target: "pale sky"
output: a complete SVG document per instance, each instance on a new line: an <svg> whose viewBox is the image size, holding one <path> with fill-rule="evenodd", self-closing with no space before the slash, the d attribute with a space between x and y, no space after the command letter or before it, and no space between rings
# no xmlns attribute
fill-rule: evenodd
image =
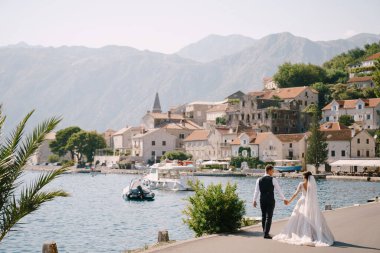
<svg viewBox="0 0 380 253"><path fill-rule="evenodd" d="M266 35L285 31L314 40L328 40L344 38L363 32L380 34L380 0L275 0L150 0L0 0L0 46L18 43L22 41L32 45L54 46L69 45L82 45L90 47L99 47L107 45L121 45L167 53L172 53L189 44L197 41L210 34L228 35L233 34L239 34L258 39Z"/></svg>

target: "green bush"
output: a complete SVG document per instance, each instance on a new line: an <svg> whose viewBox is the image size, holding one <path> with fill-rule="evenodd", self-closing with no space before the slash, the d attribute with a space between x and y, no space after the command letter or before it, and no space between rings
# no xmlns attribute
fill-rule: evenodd
<svg viewBox="0 0 380 253"><path fill-rule="evenodd" d="M48 157L48 162L51 163L55 163L59 161L60 159L61 158L57 155L54 154L50 155Z"/></svg>
<svg viewBox="0 0 380 253"><path fill-rule="evenodd" d="M170 152L166 152L161 158L161 162L162 161L166 159L171 160L182 160L180 161L191 159L192 157L192 155L184 152L178 151L168 151Z"/></svg>
<svg viewBox="0 0 380 253"><path fill-rule="evenodd" d="M191 184L191 187L195 190L195 194L187 199L189 203L183 212L187 217L184 221L195 233L197 237L207 234L229 232L233 232L240 228L242 224L242 219L245 212L245 208L244 201L240 200L236 192L237 187L236 184L231 185L230 183L226 184L225 191L220 183L216 185L212 184L206 188L199 180L195 183Z"/></svg>
<svg viewBox="0 0 380 253"><path fill-rule="evenodd" d="M219 164L209 164L211 165L206 165L202 166L202 169L218 169L223 170L223 165Z"/></svg>

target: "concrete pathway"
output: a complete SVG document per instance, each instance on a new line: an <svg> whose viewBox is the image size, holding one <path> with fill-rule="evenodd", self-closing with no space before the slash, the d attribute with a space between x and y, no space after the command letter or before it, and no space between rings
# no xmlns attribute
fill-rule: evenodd
<svg viewBox="0 0 380 253"><path fill-rule="evenodd" d="M380 202L355 207L351 207L328 211L324 213L329 226L333 233L336 241L334 245L330 247L318 247L298 246L290 245L271 240L266 240L262 238L261 226L253 226L243 230L235 234L225 235L213 235L176 243L166 246L149 250L145 252L168 253L232 253L267 253L276 252L280 253L323 252L366 253L375 252L380 253ZM286 219L274 223L270 233L274 235L280 232L286 223Z"/></svg>

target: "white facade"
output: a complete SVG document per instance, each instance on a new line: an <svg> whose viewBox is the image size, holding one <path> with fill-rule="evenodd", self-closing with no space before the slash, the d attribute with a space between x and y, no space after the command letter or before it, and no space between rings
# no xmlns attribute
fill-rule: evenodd
<svg viewBox="0 0 380 253"><path fill-rule="evenodd" d="M172 151L176 149L176 137L168 133L164 129L152 129L142 134L135 135L132 139L133 145L132 152L132 156L141 157L145 161L152 159L158 159L168 151Z"/></svg>
<svg viewBox="0 0 380 253"><path fill-rule="evenodd" d="M248 148L248 146L251 150L251 152L249 155L252 157L258 157L259 153L259 146L252 143L251 144L252 139L247 133L243 133L239 135L236 140L234 140L231 144L231 155L234 156L239 156L239 148L241 147Z"/></svg>
<svg viewBox="0 0 380 253"><path fill-rule="evenodd" d="M121 129L112 135L113 141L113 145L114 149L132 149L132 140L133 136L134 136L141 133L142 129L139 127L127 127Z"/></svg>
<svg viewBox="0 0 380 253"><path fill-rule="evenodd" d="M350 141L348 140L344 141L342 140L340 141L327 141L328 145L328 158L327 163L331 163L337 161L337 160L346 159L350 157Z"/></svg>
<svg viewBox="0 0 380 253"><path fill-rule="evenodd" d="M375 98L373 99L368 99L346 100L338 101L334 100L328 105L322 109L323 120L326 122L338 122L341 115L349 115L357 122L361 122L364 129L378 129L380 125L380 119L378 114L378 110L380 112L380 98Z"/></svg>

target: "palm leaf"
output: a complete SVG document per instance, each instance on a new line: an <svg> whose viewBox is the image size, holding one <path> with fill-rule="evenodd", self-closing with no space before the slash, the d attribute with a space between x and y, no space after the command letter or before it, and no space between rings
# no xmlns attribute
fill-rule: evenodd
<svg viewBox="0 0 380 253"><path fill-rule="evenodd" d="M24 137L24 131L27 122L32 115L34 111L30 111L11 133L8 137L1 141L0 146L0 242L7 234L22 218L36 210L44 203L52 200L56 197L65 197L69 195L65 192L60 190L43 192L42 189L48 184L66 171L66 168L61 168L51 172L43 174L39 177L30 185L22 189L17 199L15 191L22 183L20 177L27 162L38 149L45 139L47 134L53 130L62 119L54 117L43 122L36 127L31 134ZM5 118L2 114L0 105L0 135Z"/></svg>

